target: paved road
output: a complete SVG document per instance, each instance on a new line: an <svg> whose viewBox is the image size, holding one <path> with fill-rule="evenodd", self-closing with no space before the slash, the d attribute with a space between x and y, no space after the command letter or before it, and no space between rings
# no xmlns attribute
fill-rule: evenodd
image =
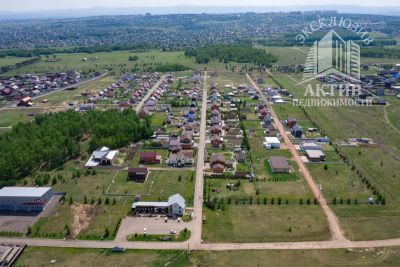
<svg viewBox="0 0 400 267"><path fill-rule="evenodd" d="M198 152L196 172L195 190L194 201L194 211L193 209L194 217L194 221L193 226L192 237L190 240L190 247L198 247L201 243L202 216L203 200L203 193L204 179L203 175L204 167L205 142L206 136L206 125L207 117L206 119L207 107L207 72L204 72L203 87L202 106L201 111L200 134L200 138L198 146Z"/></svg>
<svg viewBox="0 0 400 267"><path fill-rule="evenodd" d="M161 83L166 77L166 75L163 75L160 80L154 84L154 85L148 92L145 97L144 96L138 105L137 105L135 109L136 113L139 113L144 104L156 90L157 90Z"/></svg>
<svg viewBox="0 0 400 267"><path fill-rule="evenodd" d="M302 160L297 149L295 147L288 136L273 108L269 103L262 92L257 85L252 79L249 74L245 74L251 83L260 93L267 106L268 106L274 119L276 125L280 133L284 139L286 145L290 151L300 170L312 191L315 197L315 198L319 199L320 204L327 218L332 237L332 240L336 240L345 241L346 239L340 227L338 220L336 216L332 210L328 205L326 200L307 168L305 164Z"/></svg>
<svg viewBox="0 0 400 267"><path fill-rule="evenodd" d="M58 92L66 90L74 87L78 87L85 84L102 78L108 75L108 73L103 73L101 75L85 81L80 82L76 84L71 85L55 90L48 92L44 94L41 94L37 96L32 97L32 99L35 99L44 97L52 94ZM18 102L14 102L12 103L7 105L1 108L0 107L0 111L14 107L17 103ZM47 107L42 107L45 108ZM38 106L37 108L39 108Z"/></svg>

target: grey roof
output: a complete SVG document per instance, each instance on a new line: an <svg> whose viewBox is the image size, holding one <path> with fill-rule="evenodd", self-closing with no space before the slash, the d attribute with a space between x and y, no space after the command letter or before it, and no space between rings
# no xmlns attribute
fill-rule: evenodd
<svg viewBox="0 0 400 267"><path fill-rule="evenodd" d="M45 194L50 190L51 190L51 187L3 187L0 191L0 197L41 197Z"/></svg>
<svg viewBox="0 0 400 267"><path fill-rule="evenodd" d="M293 126L292 129L294 132L301 131L302 133L302 128L296 124L296 125Z"/></svg>
<svg viewBox="0 0 400 267"><path fill-rule="evenodd" d="M325 156L325 154L320 150L307 150L305 151L309 158L320 158Z"/></svg>
<svg viewBox="0 0 400 267"><path fill-rule="evenodd" d="M177 204L183 208L185 208L185 200L180 194L176 194L174 195L169 197L168 202L169 207L170 205Z"/></svg>
<svg viewBox="0 0 400 267"><path fill-rule="evenodd" d="M269 162L272 168L275 169L275 168L282 169L290 169L290 167L285 157L279 156L272 156L270 157L269 158Z"/></svg>

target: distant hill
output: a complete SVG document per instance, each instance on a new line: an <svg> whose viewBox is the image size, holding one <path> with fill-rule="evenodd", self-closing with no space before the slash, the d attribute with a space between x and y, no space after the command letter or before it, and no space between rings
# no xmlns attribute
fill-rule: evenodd
<svg viewBox="0 0 400 267"><path fill-rule="evenodd" d="M157 7L110 7L96 7L85 9L55 10L32 11L26 12L14 12L0 11L0 19L5 20L33 19L64 18L72 18L96 16L111 15L138 15L148 13L157 15L164 14L182 14L219 13L233 13L256 12L260 13L271 12L311 11L322 10L335 10L341 13L364 14L386 15L399 16L400 12L400 5L397 7L367 7L352 5L324 5L302 6L192 6L189 5L185 6Z"/></svg>

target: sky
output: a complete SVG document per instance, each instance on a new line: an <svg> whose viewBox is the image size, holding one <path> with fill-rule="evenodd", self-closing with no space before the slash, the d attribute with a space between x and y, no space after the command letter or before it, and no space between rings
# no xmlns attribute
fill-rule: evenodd
<svg viewBox="0 0 400 267"><path fill-rule="evenodd" d="M382 7L393 6L400 6L399 0L382 0L378 1L374 0L301 0L204 0L200 1L196 0L148 0L144 1L130 0L0 0L0 10L17 12L38 10L61 9L76 9L96 7L148 7L185 5L220 6L286 6L294 5L298 6L307 5L349 5L372 6L378 6Z"/></svg>

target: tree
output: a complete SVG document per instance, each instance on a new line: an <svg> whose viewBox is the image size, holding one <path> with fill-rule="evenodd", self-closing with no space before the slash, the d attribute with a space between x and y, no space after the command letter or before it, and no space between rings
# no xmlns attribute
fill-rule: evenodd
<svg viewBox="0 0 400 267"><path fill-rule="evenodd" d="M66 224L64 228L64 229L66 232L66 236L69 236L71 234L69 225Z"/></svg>
<svg viewBox="0 0 400 267"><path fill-rule="evenodd" d="M106 238L110 235L110 233L108 227L106 227L104 233L103 237Z"/></svg>

